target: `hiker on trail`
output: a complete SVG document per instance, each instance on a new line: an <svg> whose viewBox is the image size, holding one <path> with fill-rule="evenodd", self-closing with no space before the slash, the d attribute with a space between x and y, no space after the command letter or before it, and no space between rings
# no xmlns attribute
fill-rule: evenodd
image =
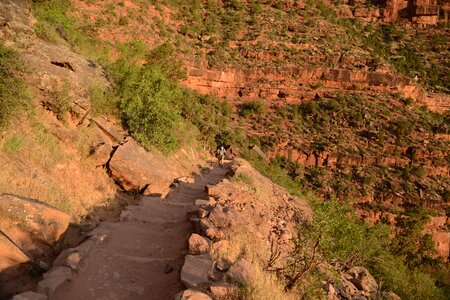
<svg viewBox="0 0 450 300"><path fill-rule="evenodd" d="M224 147L225 146L221 146L221 147L217 149L216 154L216 155L218 159L218 163L220 167L223 167L223 164L225 156L226 151Z"/></svg>

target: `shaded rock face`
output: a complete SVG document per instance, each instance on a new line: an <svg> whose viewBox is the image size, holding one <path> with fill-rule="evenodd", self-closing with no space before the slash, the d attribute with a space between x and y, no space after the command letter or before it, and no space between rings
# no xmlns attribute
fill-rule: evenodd
<svg viewBox="0 0 450 300"><path fill-rule="evenodd" d="M0 232L0 273L16 266L20 264L26 263L30 261L29 257L22 252L22 250L17 247L10 239Z"/></svg>
<svg viewBox="0 0 450 300"><path fill-rule="evenodd" d="M0 197L0 222L3 233L9 237L19 248L32 257L44 254L48 247L58 241L67 228L71 219L69 215L55 208L36 200L8 194L5 194Z"/></svg>

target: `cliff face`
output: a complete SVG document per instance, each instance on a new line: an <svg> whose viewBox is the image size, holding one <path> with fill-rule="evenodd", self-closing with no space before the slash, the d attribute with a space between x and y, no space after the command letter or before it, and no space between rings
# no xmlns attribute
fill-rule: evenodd
<svg viewBox="0 0 450 300"><path fill-rule="evenodd" d="M414 23L422 26L435 25L441 20L444 22L448 22L449 18L449 2L446 0L387 0L371 1L363 0L361 1L347 1L346 4L349 4L353 9L353 16L367 20L378 18L386 22L394 22L400 19L407 19ZM376 7L372 7L375 3Z"/></svg>
<svg viewBox="0 0 450 300"><path fill-rule="evenodd" d="M340 68L304 68L296 66L277 67L273 66L263 68L241 67L208 68L207 63L193 63L188 61L186 65L188 78L184 83L187 87L197 90L202 93L215 95L221 98L225 98L232 102L239 98L245 101L265 99L275 103L304 103L312 100L318 95L337 92L346 93L352 93L362 89L366 94L381 92L399 93L406 98L412 98L420 104L426 105L431 111L444 112L450 108L450 95L427 93L412 80L407 77L386 72L378 71L355 70Z"/></svg>

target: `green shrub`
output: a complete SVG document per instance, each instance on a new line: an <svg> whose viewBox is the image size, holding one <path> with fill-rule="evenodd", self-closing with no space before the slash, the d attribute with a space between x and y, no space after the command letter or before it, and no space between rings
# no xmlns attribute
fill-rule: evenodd
<svg viewBox="0 0 450 300"><path fill-rule="evenodd" d="M221 102L210 96L204 96L180 86L177 80L185 76L181 62L174 58L173 49L169 44L163 44L149 52L144 44L140 42L126 44L119 46L123 57L110 68L115 82L114 92L119 100L119 109L125 124L136 139L147 147L153 145L165 152L171 152L178 148L184 130L192 124L198 129L199 134L198 138L205 142L213 150L217 144L234 144L238 135L229 128L227 117L231 112L231 108L227 103ZM139 65L143 60L147 62L143 65Z"/></svg>
<svg viewBox="0 0 450 300"><path fill-rule="evenodd" d="M181 98L181 92L174 82L170 81L159 67L145 66L136 73L129 74L120 91L120 107L125 123L132 133L134 137L146 147L153 145L165 152L170 152L176 150L178 146L178 139L176 135L176 127L181 125L179 113L174 104Z"/></svg>
<svg viewBox="0 0 450 300"><path fill-rule="evenodd" d="M21 150L24 146L25 144L25 140L22 134L15 134L10 137L6 139L3 145L3 151L10 154L15 154Z"/></svg>
<svg viewBox="0 0 450 300"><path fill-rule="evenodd" d="M64 81L61 88L53 91L51 97L51 108L59 120L65 121L65 117L67 113L71 110L71 105L70 92L71 88L69 83L68 81Z"/></svg>
<svg viewBox="0 0 450 300"><path fill-rule="evenodd" d="M252 101L244 103L240 106L240 112L242 116L246 116L254 114L263 114L266 110L266 109L263 102L258 100L252 100Z"/></svg>
<svg viewBox="0 0 450 300"><path fill-rule="evenodd" d="M100 83L93 82L89 87L89 93L92 105L92 110L94 115L103 115L107 114L116 115L118 114L118 105L116 96L109 90L105 90L104 86Z"/></svg>

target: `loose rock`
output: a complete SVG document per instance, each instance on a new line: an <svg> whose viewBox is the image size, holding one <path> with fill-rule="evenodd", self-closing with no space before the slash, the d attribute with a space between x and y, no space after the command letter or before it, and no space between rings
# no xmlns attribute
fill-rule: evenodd
<svg viewBox="0 0 450 300"><path fill-rule="evenodd" d="M13 300L47 300L48 298L46 295L30 291L28 291L14 296L12 299Z"/></svg>
<svg viewBox="0 0 450 300"><path fill-rule="evenodd" d="M175 296L175 300L212 300L208 295L201 292L190 289L181 292Z"/></svg>
<svg viewBox="0 0 450 300"><path fill-rule="evenodd" d="M255 273L255 269L251 263L250 263L246 260L242 258L232 265L230 269L227 273L228 277L233 281L241 283L245 283L247 284L251 282L253 278Z"/></svg>
<svg viewBox="0 0 450 300"><path fill-rule="evenodd" d="M39 292L45 294L51 299L53 295L57 290L63 289L65 286L72 278L71 269L66 267L55 267L48 272L44 274L44 279L39 282L37 288Z"/></svg>
<svg viewBox="0 0 450 300"><path fill-rule="evenodd" d="M237 289L236 287L226 283L224 283L220 284L212 285L210 288L211 293L216 297L224 297L236 294L237 293Z"/></svg>
<svg viewBox="0 0 450 300"><path fill-rule="evenodd" d="M209 252L211 241L206 238L194 233L190 237L188 242L189 244L189 253L193 255L205 254Z"/></svg>
<svg viewBox="0 0 450 300"><path fill-rule="evenodd" d="M208 286L211 283L208 277L209 274L212 269L213 263L208 255L200 255L196 256L188 255L185 258L185 262L182 269L181 274L181 280L186 287L191 288L200 288Z"/></svg>

